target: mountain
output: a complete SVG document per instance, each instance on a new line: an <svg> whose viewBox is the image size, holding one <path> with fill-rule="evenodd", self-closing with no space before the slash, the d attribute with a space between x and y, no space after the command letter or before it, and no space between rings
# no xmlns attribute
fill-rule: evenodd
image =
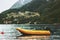
<svg viewBox="0 0 60 40"><path fill-rule="evenodd" d="M27 4L20 8L21 11L26 11L24 10L29 11L35 11L42 5L44 5L48 2L45 0L33 0L31 3Z"/></svg>
<svg viewBox="0 0 60 40"><path fill-rule="evenodd" d="M27 23L32 24L59 24L60 22L60 5L59 7L60 3L60 0L33 0L29 3L28 3L17 9L10 9L1 13L0 16L1 17L0 20L1 23L5 23L9 22L11 23L15 23L18 24L16 23L23 24ZM20 14L20 15L19 16L19 14ZM24 17L24 15L25 15L25 16ZM38 15L39 15L39 16L38 17ZM14 22L14 20L15 20L15 21Z"/></svg>
<svg viewBox="0 0 60 40"><path fill-rule="evenodd" d="M56 2L55 1L55 0L54 1L52 0L46 1L48 0L33 0L31 3L27 4L20 8L20 11L36 11L41 12L42 11L46 8L49 6L47 5L50 5ZM40 10L41 11L39 11L39 10Z"/></svg>
<svg viewBox="0 0 60 40"><path fill-rule="evenodd" d="M26 0L22 1L24 0L20 0L16 2L10 9L12 9L19 8L28 3L32 1L33 0Z"/></svg>

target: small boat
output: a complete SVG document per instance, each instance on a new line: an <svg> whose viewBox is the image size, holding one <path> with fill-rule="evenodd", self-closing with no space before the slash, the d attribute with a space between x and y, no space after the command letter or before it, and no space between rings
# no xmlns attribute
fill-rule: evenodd
<svg viewBox="0 0 60 40"><path fill-rule="evenodd" d="M21 33L27 35L50 35L51 34L49 30L29 30L20 28L16 28L16 30L17 30Z"/></svg>

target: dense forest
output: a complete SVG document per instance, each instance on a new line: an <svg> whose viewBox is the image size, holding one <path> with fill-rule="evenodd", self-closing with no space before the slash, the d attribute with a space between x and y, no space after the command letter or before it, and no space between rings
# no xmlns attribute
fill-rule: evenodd
<svg viewBox="0 0 60 40"><path fill-rule="evenodd" d="M31 2L25 5L24 5L21 7L17 9L10 9L5 11L1 13L0 14L0 23L3 24L53 24L57 23L55 24L60 23L60 0L32 0Z"/></svg>

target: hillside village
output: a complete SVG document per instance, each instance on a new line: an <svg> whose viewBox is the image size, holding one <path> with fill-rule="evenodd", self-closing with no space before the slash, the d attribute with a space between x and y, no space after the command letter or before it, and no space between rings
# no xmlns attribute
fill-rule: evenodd
<svg viewBox="0 0 60 40"><path fill-rule="evenodd" d="M3 19L3 23L8 24L14 23L14 22L18 24L25 20L28 20L29 22L25 22L29 24L32 22L30 21L29 20L29 19L32 20L34 20L35 17L38 17L36 18L40 17L40 14L37 12L32 12L26 11L24 12L20 12L16 13L12 12L10 14L6 14L8 15L4 18ZM33 18L34 19L31 19L29 18ZM33 23L36 24L36 22Z"/></svg>

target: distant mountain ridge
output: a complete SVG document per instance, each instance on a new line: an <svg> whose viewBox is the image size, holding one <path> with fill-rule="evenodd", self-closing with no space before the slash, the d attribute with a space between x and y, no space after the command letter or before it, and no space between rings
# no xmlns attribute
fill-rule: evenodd
<svg viewBox="0 0 60 40"><path fill-rule="evenodd" d="M28 3L32 1L33 0L26 0L24 1L20 0L16 2L10 9L12 9L19 8Z"/></svg>

